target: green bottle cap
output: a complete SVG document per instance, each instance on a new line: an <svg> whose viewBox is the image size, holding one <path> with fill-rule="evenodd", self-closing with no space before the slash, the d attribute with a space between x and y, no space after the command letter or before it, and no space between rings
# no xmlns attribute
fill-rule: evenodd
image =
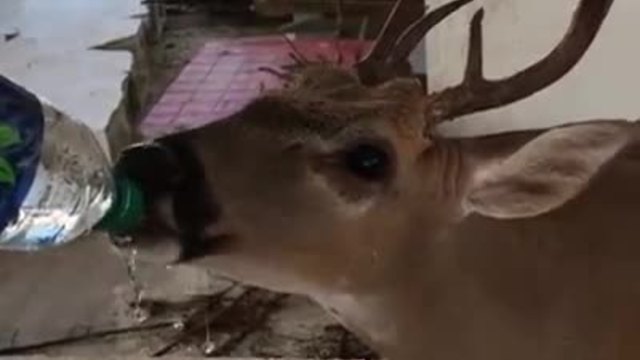
<svg viewBox="0 0 640 360"><path fill-rule="evenodd" d="M116 195L113 204L103 219L97 224L96 229L117 234L121 234L131 230L141 223L144 215L144 200L142 192L136 183L125 177L116 177Z"/></svg>

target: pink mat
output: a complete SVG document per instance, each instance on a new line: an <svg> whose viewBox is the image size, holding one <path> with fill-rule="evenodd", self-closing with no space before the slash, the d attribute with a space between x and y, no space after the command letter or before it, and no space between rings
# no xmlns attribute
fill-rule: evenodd
<svg viewBox="0 0 640 360"><path fill-rule="evenodd" d="M140 125L141 132L147 137L155 137L181 130L197 127L226 117L240 110L265 89L274 89L282 86L281 81L274 75L257 70L262 67L276 68L283 65L291 64L291 47L283 37L262 37L219 39L209 42L201 48L166 90L160 99L151 109ZM323 57L336 62L339 52L343 54L344 66L352 66L357 54L362 53L371 43L367 41L346 40L308 39L293 40L296 49L308 59L313 60Z"/></svg>

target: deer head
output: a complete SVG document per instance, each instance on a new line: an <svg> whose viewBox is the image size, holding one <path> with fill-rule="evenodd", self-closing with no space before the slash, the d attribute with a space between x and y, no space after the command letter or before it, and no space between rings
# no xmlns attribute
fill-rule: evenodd
<svg viewBox="0 0 640 360"><path fill-rule="evenodd" d="M291 74L287 89L268 92L229 119L126 150L119 162L120 169L142 184L149 197L147 223L133 234L135 246L143 253L156 251L170 261L190 261L214 267L223 274L263 287L305 294L320 299L332 293L371 294L381 290L392 293L409 279L415 283L422 281L411 262L435 242L451 239L472 215L494 219L527 219L550 214L581 194L593 178L634 138L636 124L619 121L597 121L555 128L468 139L455 139L438 137L437 124L457 117L510 104L539 92L563 77L576 65L593 42L613 0L581 0L566 36L548 56L526 69L505 79L491 80L482 76L482 9L471 20L467 72L462 84L431 94L407 73L406 58L427 31L472 0L457 0L427 13L408 27L402 20L409 1L399 0L374 47L352 70L329 64L304 64Z"/></svg>

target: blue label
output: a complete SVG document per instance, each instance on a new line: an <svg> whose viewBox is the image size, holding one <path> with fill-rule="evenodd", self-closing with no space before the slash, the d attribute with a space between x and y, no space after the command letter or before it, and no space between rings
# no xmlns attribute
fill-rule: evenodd
<svg viewBox="0 0 640 360"><path fill-rule="evenodd" d="M44 135L44 121L41 103L36 96L15 84L8 79L0 75L0 198L0 230L4 229L6 225L17 217L20 208L32 184L40 158L40 154Z"/></svg>

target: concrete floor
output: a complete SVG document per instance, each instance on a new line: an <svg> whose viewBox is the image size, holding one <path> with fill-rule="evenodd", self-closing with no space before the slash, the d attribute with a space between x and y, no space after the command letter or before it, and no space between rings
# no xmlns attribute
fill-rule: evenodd
<svg viewBox="0 0 640 360"><path fill-rule="evenodd" d="M0 254L0 357L9 348L29 346L71 337L97 333L102 331L169 321L173 321L198 308L184 304L229 288L230 282L194 268L182 267L168 269L140 265L135 275L143 286L145 299L157 301L168 306L165 310L154 310L147 323L137 323L130 304L136 297L126 275L125 259L115 252L106 239L95 236L52 251L34 254ZM170 326L156 331L132 332L122 336L105 336L73 343L39 348L34 351L9 354L59 356L147 356L156 352L178 337L183 339L168 355L199 357L204 355L206 333L218 347L233 341L233 345L222 350L220 356L276 358L321 358L325 359L358 358L376 358L371 352L343 329L320 308L304 298L277 294L240 287L225 295L221 303L187 323L184 329L197 329L208 317L213 321L211 325L196 331L183 332Z"/></svg>
<svg viewBox="0 0 640 360"><path fill-rule="evenodd" d="M66 248L38 254L18 254L0 253L0 343L0 348L23 345L63 337L77 331L83 332L96 327L112 327L118 325L118 316L112 316L118 310L114 294L120 291L126 291L125 267L116 257L109 253L106 241L95 238L90 241L80 241Z"/></svg>
<svg viewBox="0 0 640 360"><path fill-rule="evenodd" d="M98 51L91 48L112 40L135 34L140 25L140 19L133 16L146 12L138 0L68 0L60 1L38 0L0 0L0 72L30 90L48 99L59 108L95 129L104 142L104 132L112 114L122 99L122 85L132 64L132 55L126 52Z"/></svg>

